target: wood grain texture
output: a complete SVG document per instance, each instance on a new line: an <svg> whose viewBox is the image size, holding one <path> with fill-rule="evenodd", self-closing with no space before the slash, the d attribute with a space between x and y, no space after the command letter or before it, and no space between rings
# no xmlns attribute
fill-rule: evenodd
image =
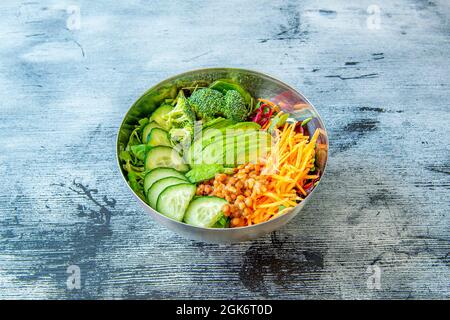
<svg viewBox="0 0 450 320"><path fill-rule="evenodd" d="M444 0L358 1L158 1L117 2L97 1L0 1L0 146L0 298L46 298L69 299L102 298L210 298L342 299L420 298L449 299L449 226L450 154L449 150L450 94L450 3ZM280 231L253 242L229 245L210 245L183 239L153 222L136 203L119 175L115 160L115 135L122 118L135 99L155 83L171 75L191 69L211 66L231 66L259 70L276 76L303 92L319 110L330 132L331 151L328 170L316 195L300 215ZM81 290L67 290L67 266L77 264L81 271ZM381 267L381 290L371 290L366 285L368 265ZM367 28L368 6L377 5L381 10L380 29ZM73 21L71 4L80 8L80 26Z"/></svg>

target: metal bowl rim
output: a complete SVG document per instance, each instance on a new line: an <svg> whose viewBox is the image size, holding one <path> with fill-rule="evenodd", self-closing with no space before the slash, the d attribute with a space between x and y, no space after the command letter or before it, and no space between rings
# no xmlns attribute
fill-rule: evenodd
<svg viewBox="0 0 450 320"><path fill-rule="evenodd" d="M226 70L239 72L240 71L251 73L262 76L279 83L301 96L308 105L314 110L322 124L327 138L327 148L329 147L328 134L324 121L312 103L299 91L277 78L262 72L249 69L221 67L212 67L208 68L202 68L186 71L160 81L144 92L131 106L126 113L119 127L116 139L116 158L119 171L128 188L134 196L144 207L157 214L164 219L181 225L186 228L191 228L194 230L206 230L214 232L237 232L234 230L243 230L254 229L267 224L273 223L281 217L281 215L267 221L249 226L233 228L217 228L193 226L167 217L152 208L135 193L131 188L123 173L119 157L119 140L120 132L131 110L140 99L152 90L166 83L176 79L190 74L207 71L222 71ZM306 203L311 197L321 183L328 164L329 152L327 152L325 164L323 171L318 183L314 188L301 203ZM290 211L282 215L288 214L293 210L299 206L297 205Z"/></svg>

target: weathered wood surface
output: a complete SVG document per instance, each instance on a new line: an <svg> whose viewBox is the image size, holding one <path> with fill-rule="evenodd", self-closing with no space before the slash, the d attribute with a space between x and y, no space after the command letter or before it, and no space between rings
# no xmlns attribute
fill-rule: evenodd
<svg viewBox="0 0 450 320"><path fill-rule="evenodd" d="M0 175L0 298L285 298L289 299L334 298L449 298L449 222L450 156L449 152L450 88L450 5L448 1L267 1L111 1L0 1ZM191 69L212 66L235 66L263 71L282 79L302 91L314 103L325 120L330 134L331 150L328 171L315 197L298 217L280 231L253 242L230 245L209 245L183 239L153 222L136 203L118 173L115 161L115 136L122 117L134 100L149 87L168 76ZM81 267L81 289L69 290L66 285L68 265ZM381 290L366 286L371 264L381 269ZM372 4L381 10L379 23L366 11Z"/></svg>

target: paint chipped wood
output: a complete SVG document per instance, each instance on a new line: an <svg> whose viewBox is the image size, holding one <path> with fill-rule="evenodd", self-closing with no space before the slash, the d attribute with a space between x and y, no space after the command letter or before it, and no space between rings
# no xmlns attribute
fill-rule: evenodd
<svg viewBox="0 0 450 320"><path fill-rule="evenodd" d="M446 1L375 1L381 12L379 29L368 29L367 5L356 1L237 1L224 7L221 2L167 1L98 4L91 1L73 1L74 8L58 2L0 2L0 92L1 98L0 174L0 298L234 298L310 299L315 298L449 298L449 219L450 161L448 144L449 128L449 29L450 7ZM120 121L133 101L149 87L172 74L207 66L233 66L263 71L278 77L304 93L320 111L330 133L331 151L328 169L318 192L302 213L281 230L256 241L230 245L212 245L185 240L153 222L136 203L118 173L115 158L115 137ZM66 269L72 264L81 267L81 289L68 290ZM371 265L381 269L381 290L370 289L367 285Z"/></svg>

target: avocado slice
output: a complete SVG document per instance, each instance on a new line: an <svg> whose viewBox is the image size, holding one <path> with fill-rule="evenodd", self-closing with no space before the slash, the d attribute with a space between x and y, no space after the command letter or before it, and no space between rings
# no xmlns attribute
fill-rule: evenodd
<svg viewBox="0 0 450 320"><path fill-rule="evenodd" d="M202 135L201 139L196 140L191 146L188 153L188 159L189 163L195 163L196 158L200 157L202 150L210 144L218 141L222 141L225 136L229 136L240 135L247 131L255 131L261 128L259 124L252 122L242 122L230 126L226 126L222 128L218 128L210 127L202 131Z"/></svg>
<svg viewBox="0 0 450 320"><path fill-rule="evenodd" d="M216 118L204 124L202 128L203 132L208 129L214 128L215 129L219 129L233 125L234 123L235 122L230 119L220 118Z"/></svg>
<svg viewBox="0 0 450 320"><path fill-rule="evenodd" d="M262 131L258 131L256 135L247 135L241 139L237 139L233 149L231 144L227 144L225 157L224 164L228 166L231 165L237 165L252 162L250 163L255 163L270 150L271 146L271 135L266 132Z"/></svg>
<svg viewBox="0 0 450 320"><path fill-rule="evenodd" d="M227 135L223 138L210 144L203 149L201 155L202 158L195 158L196 162L208 163L209 164L216 163L220 164L223 163L230 166L235 165L239 159L239 163L245 163L246 157L253 161L256 160L256 156L260 153L261 157L267 150L270 145L271 135L264 131L253 131L239 135Z"/></svg>
<svg viewBox="0 0 450 320"><path fill-rule="evenodd" d="M202 134L202 148L206 147L209 144L217 140L217 137L221 138L226 135L239 134L245 131L255 131L260 129L261 127L260 125L254 122L242 122L233 125L227 126L220 128L208 127Z"/></svg>
<svg viewBox="0 0 450 320"><path fill-rule="evenodd" d="M218 134L205 141L205 145L201 146L201 152L194 154L193 160L195 160L195 164L203 162L212 163L215 161L221 161L222 157L221 155L224 154L224 150L227 148L226 144L233 144L237 143L237 140L242 141L250 134L257 132L253 131L248 132L241 130L234 130L227 134ZM200 146L196 151L200 150Z"/></svg>
<svg viewBox="0 0 450 320"><path fill-rule="evenodd" d="M230 128L237 129L249 130L254 129L252 130L257 130L261 129L261 127L258 123L252 122L240 122L236 124L230 127Z"/></svg>
<svg viewBox="0 0 450 320"><path fill-rule="evenodd" d="M258 162L258 160L270 151L271 146L270 142L266 144L263 140L259 140L259 144L256 146L250 146L244 151L246 152L236 152L235 156L235 160L233 164L229 164L225 163L224 165L226 166L243 164L248 163L254 163Z"/></svg>

